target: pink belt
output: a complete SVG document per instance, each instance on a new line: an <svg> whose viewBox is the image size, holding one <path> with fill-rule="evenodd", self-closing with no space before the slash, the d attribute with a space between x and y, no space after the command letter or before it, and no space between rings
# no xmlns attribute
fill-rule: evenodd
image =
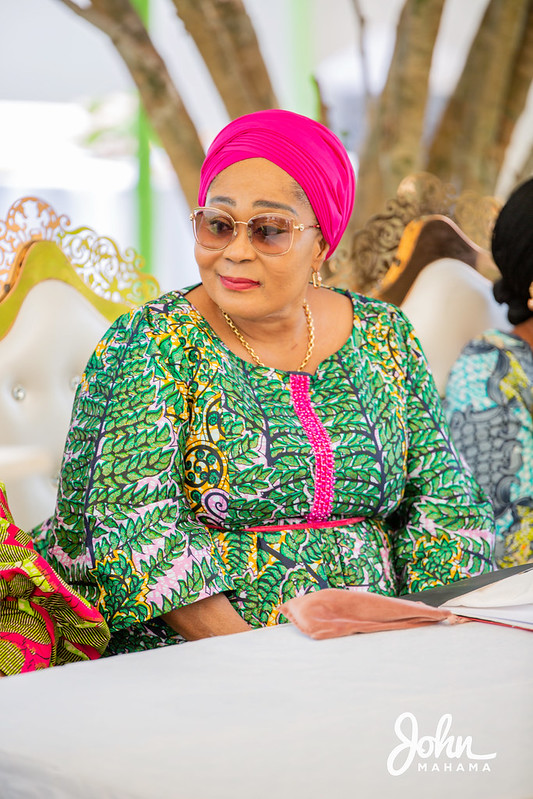
<svg viewBox="0 0 533 799"><path fill-rule="evenodd" d="M321 521L313 521L294 524L256 526L243 528L247 532L279 532L288 529L294 530L303 529L314 529L336 527L341 526L345 526L363 521L365 517L353 517L344 519Z"/></svg>

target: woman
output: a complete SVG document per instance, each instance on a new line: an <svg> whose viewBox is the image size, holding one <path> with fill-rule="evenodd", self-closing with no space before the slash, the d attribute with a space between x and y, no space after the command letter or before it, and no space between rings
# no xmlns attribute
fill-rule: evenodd
<svg viewBox="0 0 533 799"><path fill-rule="evenodd" d="M529 179L512 193L496 220L492 241L493 258L502 275L494 286L494 296L499 303L508 303L508 318L513 328L509 333L492 328L468 344L452 369L446 391L446 409L455 442L493 503L496 520L496 562L502 568L533 561L533 223L533 179Z"/></svg>
<svg viewBox="0 0 533 799"><path fill-rule="evenodd" d="M55 516L41 533L51 561L59 573L99 607L113 632L109 653L130 651L284 622L278 606L292 596L325 587L360 588L389 595L423 589L491 569L492 524L490 506L460 462L447 433L432 379L409 325L399 310L378 301L320 287L320 267L336 248L353 210L354 172L341 142L323 125L285 110L249 114L228 124L211 145L202 170L198 209L192 214L201 284L185 292L174 291L118 320L97 347L78 391L65 451Z"/></svg>

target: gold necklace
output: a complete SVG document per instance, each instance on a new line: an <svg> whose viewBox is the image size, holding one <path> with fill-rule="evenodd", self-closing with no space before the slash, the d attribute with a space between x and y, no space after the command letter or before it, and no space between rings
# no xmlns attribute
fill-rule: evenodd
<svg viewBox="0 0 533 799"><path fill-rule="evenodd" d="M308 303L304 299L303 307L306 318L308 339L308 343L305 356L297 371L302 371L307 364L312 354L315 341L315 334L313 318ZM229 315L224 310L220 309L223 316L226 322L237 338L242 345L247 351L258 366L266 367L252 347L246 340Z"/></svg>

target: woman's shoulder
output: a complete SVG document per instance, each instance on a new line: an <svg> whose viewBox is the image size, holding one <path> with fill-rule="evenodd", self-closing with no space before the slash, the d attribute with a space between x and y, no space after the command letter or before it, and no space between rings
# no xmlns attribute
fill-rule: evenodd
<svg viewBox="0 0 533 799"><path fill-rule="evenodd" d="M501 350L507 350L515 352L531 352L529 345L520 337L508 331L503 331L495 328L484 331L482 335L478 337L479 341L484 343L488 346Z"/></svg>
<svg viewBox="0 0 533 799"><path fill-rule="evenodd" d="M111 324L94 351L86 367L89 372L112 366L116 362L134 362L147 357L171 359L175 364L181 361L189 349L201 349L206 347L208 337L202 323L202 318L188 301L184 290L173 290L121 315Z"/></svg>
<svg viewBox="0 0 533 799"><path fill-rule="evenodd" d="M470 340L463 349L457 361L466 361L487 359L493 359L499 356L515 358L520 362L533 362L533 354L528 344L518 336L512 333L493 328L486 331Z"/></svg>
<svg viewBox="0 0 533 799"><path fill-rule="evenodd" d="M407 364L413 358L418 359L422 357L419 344L411 324L400 308L387 302L349 290L341 289L333 289L337 292L342 291L351 301L353 308L352 333L349 340L351 344L348 350L343 349L343 353L351 351L358 357L363 351L370 361L384 364L393 361L395 369L401 363Z"/></svg>
<svg viewBox="0 0 533 799"><path fill-rule="evenodd" d="M395 346L406 351L413 347L418 348L417 338L413 326L401 308L388 302L352 291L347 292L352 301L354 313L354 333L359 334L363 340L368 340L372 346L376 346L379 341L383 342L387 348L395 341Z"/></svg>
<svg viewBox="0 0 533 799"><path fill-rule="evenodd" d="M144 313L147 318L171 319L176 316L196 322L198 313L188 299L187 296L194 286L180 289L175 289L167 292L141 306L138 310Z"/></svg>
<svg viewBox="0 0 533 799"><path fill-rule="evenodd" d="M176 327L176 323L179 322L180 330L186 331L188 325L197 327L199 314L190 303L186 296L189 288L177 290L172 290L118 317L108 330L108 335L120 329L126 329L139 335L143 335L148 331L162 331L171 327Z"/></svg>
<svg viewBox="0 0 533 799"><path fill-rule="evenodd" d="M377 320L386 325L397 324L411 328L410 323L403 311L398 307L385 301L347 289L332 287L327 287L332 291L342 294L350 298L353 306L355 319L358 319L363 322L374 322Z"/></svg>
<svg viewBox="0 0 533 799"><path fill-rule="evenodd" d="M474 383L485 385L487 380L495 380L499 383L502 381L514 383L518 377L520 382L525 382L529 384L533 381L533 352L526 342L514 334L496 329L489 329L469 341L463 349L452 367L447 388L447 395L451 395L459 387L465 383L473 386Z"/></svg>

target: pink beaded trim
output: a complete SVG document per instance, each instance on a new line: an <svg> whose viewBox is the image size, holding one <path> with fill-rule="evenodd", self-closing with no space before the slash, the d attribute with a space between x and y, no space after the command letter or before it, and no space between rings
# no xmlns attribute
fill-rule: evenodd
<svg viewBox="0 0 533 799"><path fill-rule="evenodd" d="M325 520L330 516L333 502L334 484L335 473L333 452L330 440L312 405L309 392L310 386L310 375L303 373L292 373L290 377L290 385L295 411L312 445L315 459L315 493L313 503L308 518L310 522Z"/></svg>

